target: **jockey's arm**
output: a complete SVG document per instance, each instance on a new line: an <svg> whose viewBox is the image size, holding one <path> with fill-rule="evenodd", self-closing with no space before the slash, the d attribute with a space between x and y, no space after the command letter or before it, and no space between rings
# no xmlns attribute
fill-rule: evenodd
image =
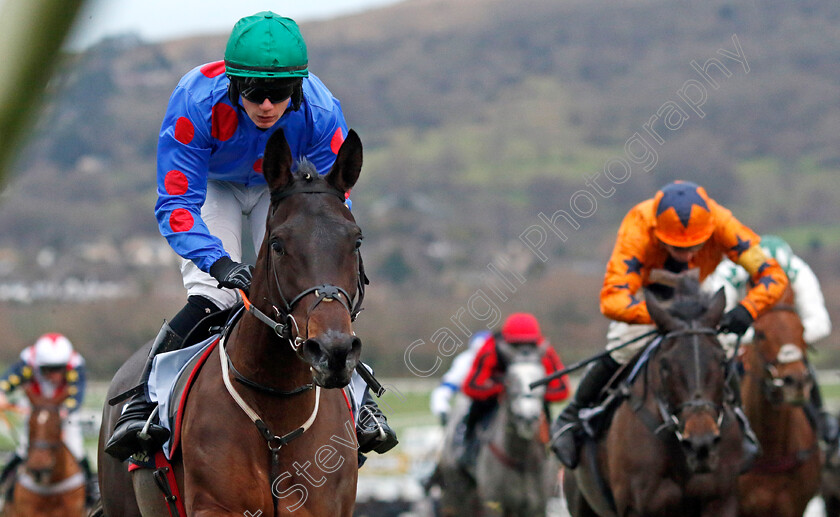
<svg viewBox="0 0 840 517"><path fill-rule="evenodd" d="M555 379L547 385L544 398L548 402L559 402L568 398L569 390L568 377L564 375L561 378ZM543 358L543 363L547 375L552 374L565 368L565 367L555 350L549 345Z"/></svg>
<svg viewBox="0 0 840 517"><path fill-rule="evenodd" d="M754 320L760 315L779 301L784 293L789 281L786 275L775 259L768 257L759 245L760 239L758 235L735 218L729 210L716 205L715 216L718 220L714 237L726 251L726 256L733 262L745 269L749 276L751 286L739 303L747 310Z"/></svg>
<svg viewBox="0 0 840 517"><path fill-rule="evenodd" d="M791 269L797 272L793 275L792 286L795 296L795 303L797 312L802 320L805 342L810 345L828 336L832 328L829 314L826 308L823 294L818 280L812 269L799 257L794 256L791 261Z"/></svg>
<svg viewBox="0 0 840 517"><path fill-rule="evenodd" d="M744 268L750 276L752 286L747 292L740 304L745 307L754 319L778 302L781 298L788 284L787 276L775 260L767 256L757 243L735 258L735 262Z"/></svg>
<svg viewBox="0 0 840 517"><path fill-rule="evenodd" d="M81 407L84 397L86 382L86 374L85 367L83 364L68 370L66 374L67 388L69 396L63 402L64 407L70 412L76 411Z"/></svg>
<svg viewBox="0 0 840 517"><path fill-rule="evenodd" d="M464 394L475 400L488 400L497 397L503 390L503 384L496 379L496 371L498 367L498 360L495 349L495 341L489 339L482 348L478 352L474 361L470 372L462 386L462 390Z"/></svg>
<svg viewBox="0 0 840 517"><path fill-rule="evenodd" d="M25 382L32 378L33 372L31 367L24 360L20 360L8 368L0 377L0 390L5 396L13 392Z"/></svg>
<svg viewBox="0 0 840 517"><path fill-rule="evenodd" d="M629 323L644 324L652 323L644 301L640 297L639 291L643 285L643 279L648 274L649 266L643 263L647 254L648 247L653 245L648 234L643 230L645 223L638 207L631 210L623 220L619 229L615 246L607 265L603 286L600 295L600 310L608 318Z"/></svg>

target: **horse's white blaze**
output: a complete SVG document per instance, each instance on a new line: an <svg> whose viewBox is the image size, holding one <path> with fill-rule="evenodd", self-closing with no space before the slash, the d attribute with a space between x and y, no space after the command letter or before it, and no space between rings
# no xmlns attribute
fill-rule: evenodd
<svg viewBox="0 0 840 517"><path fill-rule="evenodd" d="M803 360L804 356L801 348L794 344L787 343L783 345L780 349L777 355L777 361L781 364L786 364Z"/></svg>
<svg viewBox="0 0 840 517"><path fill-rule="evenodd" d="M45 425L49 417L49 413L45 410L40 410L36 418L37 423L40 425Z"/></svg>

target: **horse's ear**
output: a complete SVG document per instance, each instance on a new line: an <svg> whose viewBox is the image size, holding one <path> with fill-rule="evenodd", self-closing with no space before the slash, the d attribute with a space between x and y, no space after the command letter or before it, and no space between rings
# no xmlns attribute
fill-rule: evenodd
<svg viewBox="0 0 840 517"><path fill-rule="evenodd" d="M707 327L715 328L718 324L724 311L726 304L725 290L722 286L713 296L709 304L709 306L705 314L702 319L702 324Z"/></svg>
<svg viewBox="0 0 840 517"><path fill-rule="evenodd" d="M645 288L645 301L648 312L658 329L666 333L684 327L685 323L670 314L660 303L654 294Z"/></svg>
<svg viewBox="0 0 840 517"><path fill-rule="evenodd" d="M263 160L263 173L270 190L272 191L281 189L288 185L292 178L291 168L293 159L290 149L282 129L277 129L268 140L265 150Z"/></svg>
<svg viewBox="0 0 840 517"><path fill-rule="evenodd" d="M345 140L342 144L335 161L330 171L326 177L327 182L334 187L342 192L348 192L355 184L359 177L362 166L362 146L361 141L358 135L354 130L350 129Z"/></svg>

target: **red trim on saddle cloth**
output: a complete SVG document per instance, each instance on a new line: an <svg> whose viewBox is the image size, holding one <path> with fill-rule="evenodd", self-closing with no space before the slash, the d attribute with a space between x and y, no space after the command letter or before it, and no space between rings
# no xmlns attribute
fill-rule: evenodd
<svg viewBox="0 0 840 517"><path fill-rule="evenodd" d="M173 432L173 436L170 451L170 456L174 456L180 442L180 433L186 403L190 389L203 365L211 353L219 343L220 339L217 339L207 347L193 369L185 385L178 408Z"/></svg>
<svg viewBox="0 0 840 517"><path fill-rule="evenodd" d="M129 462L128 469L129 473L139 469L147 468L155 470L166 466L165 474L172 494L175 497L175 504L179 515L173 515L170 509L169 511L171 517L181 517L187 515L176 479L171 464L167 459L162 450L158 450L155 454L148 462L139 463L132 459ZM165 499L162 491L160 494L161 498L164 498L164 503L169 510L169 504Z"/></svg>

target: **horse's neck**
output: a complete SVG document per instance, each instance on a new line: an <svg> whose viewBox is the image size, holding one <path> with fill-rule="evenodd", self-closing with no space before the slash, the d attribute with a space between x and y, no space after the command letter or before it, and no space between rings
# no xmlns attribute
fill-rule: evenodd
<svg viewBox="0 0 840 517"><path fill-rule="evenodd" d="M311 382L312 377L308 366L296 355L288 341L277 337L272 328L246 313L239 322L228 340L228 353L236 369L246 377L255 382L281 390L290 390Z"/></svg>
<svg viewBox="0 0 840 517"><path fill-rule="evenodd" d="M66 479L80 472L81 469L77 461L65 444L62 443L57 452L56 464L50 477L50 483L56 483Z"/></svg>

